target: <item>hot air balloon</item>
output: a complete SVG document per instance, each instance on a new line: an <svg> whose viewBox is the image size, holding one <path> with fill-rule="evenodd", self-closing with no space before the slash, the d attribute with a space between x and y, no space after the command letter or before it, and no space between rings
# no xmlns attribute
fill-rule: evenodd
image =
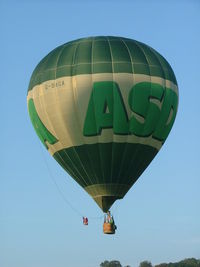
<svg viewBox="0 0 200 267"><path fill-rule="evenodd" d="M108 36L99 36L80 39L63 44L52 51L38 64L33 73L29 85L27 99L29 115L36 132L41 141L55 159L66 171L96 202L103 211L107 212L114 202L118 199L122 199L144 171L156 155L164 143L172 127L176 116L178 103L178 87L174 73L168 62L161 55L148 45L128 38Z"/></svg>

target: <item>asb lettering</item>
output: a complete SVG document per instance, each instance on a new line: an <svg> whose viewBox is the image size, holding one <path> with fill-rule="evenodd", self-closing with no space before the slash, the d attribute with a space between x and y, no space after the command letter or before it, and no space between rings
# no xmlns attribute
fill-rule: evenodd
<svg viewBox="0 0 200 267"><path fill-rule="evenodd" d="M84 124L83 133L84 136L93 136L100 135L103 129L112 128L115 135L129 135L133 134L140 137L147 137L151 135L154 138L163 141L167 138L175 119L177 108L178 98L176 92L169 88L166 88L156 83L142 82L135 85L130 90L128 99L126 100L131 111L131 115L128 119L127 113L121 93L120 89L117 83L112 81L107 81L103 82L95 82L93 85L93 89L90 98Z"/></svg>

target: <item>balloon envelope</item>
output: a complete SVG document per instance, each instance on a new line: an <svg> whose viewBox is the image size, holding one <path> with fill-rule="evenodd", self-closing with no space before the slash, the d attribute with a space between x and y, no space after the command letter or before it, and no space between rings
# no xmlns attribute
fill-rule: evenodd
<svg viewBox="0 0 200 267"><path fill-rule="evenodd" d="M170 65L160 54L150 47L140 42L126 38L101 36L76 40L60 46L51 52L38 64L33 73L29 85L27 98L29 114L33 125L41 141L56 160L92 197L103 211L107 211L116 200L122 198L136 181L155 156L165 141L173 125L177 111L178 99L178 90L176 78Z"/></svg>

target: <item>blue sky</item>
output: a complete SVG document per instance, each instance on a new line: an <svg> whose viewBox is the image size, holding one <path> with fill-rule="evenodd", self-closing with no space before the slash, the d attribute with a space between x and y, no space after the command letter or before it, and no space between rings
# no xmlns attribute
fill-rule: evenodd
<svg viewBox="0 0 200 267"><path fill-rule="evenodd" d="M200 56L199 52L200 38L200 2L196 0L186 1L89 1L21 1L1 0L0 5L1 15L0 19L1 41L0 57L1 89L0 108L2 120L1 129L1 149L0 160L1 164L0 195L0 267L97 267L102 261L115 259L120 261L123 265L128 264L132 267L137 267L142 260L149 260L154 264L162 262L176 261L188 257L200 258L200 215L199 211L200 199L199 189L200 185L200 144L199 140L200 132L199 116L200 112L199 68ZM37 63L49 52L57 46L74 39L96 35L114 35L132 38L150 45L164 56L170 63L175 73L179 87L180 97L178 114L173 128L165 144L155 159L122 201L117 202L112 208L118 228L116 236L107 236L102 234L102 212L92 200L60 167L40 144L29 120L26 103L27 88L31 74ZM89 216L89 227L83 227L80 214ZM52 176L65 197L73 208L66 203L53 182Z"/></svg>

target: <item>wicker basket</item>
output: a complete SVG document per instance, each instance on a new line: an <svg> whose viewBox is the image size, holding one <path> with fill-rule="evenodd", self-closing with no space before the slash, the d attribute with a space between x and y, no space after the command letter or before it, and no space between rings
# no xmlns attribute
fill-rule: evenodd
<svg viewBox="0 0 200 267"><path fill-rule="evenodd" d="M115 234L115 228L114 224L108 223L104 223L103 226L103 230L104 234Z"/></svg>

